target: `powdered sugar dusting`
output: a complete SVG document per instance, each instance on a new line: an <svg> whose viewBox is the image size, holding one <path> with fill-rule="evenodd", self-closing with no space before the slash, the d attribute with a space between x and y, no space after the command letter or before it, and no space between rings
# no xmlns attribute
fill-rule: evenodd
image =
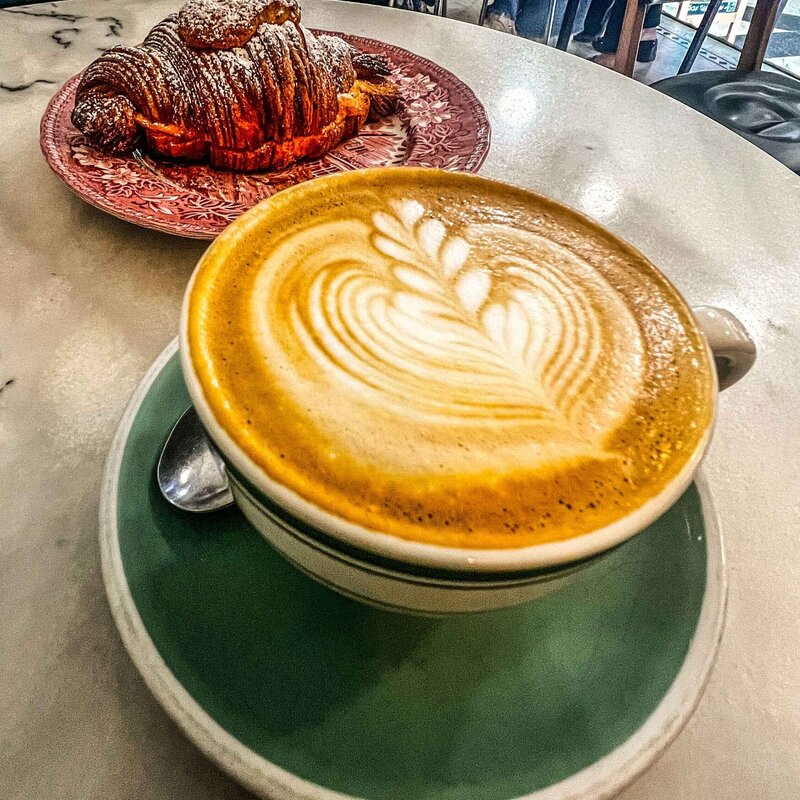
<svg viewBox="0 0 800 800"><path fill-rule="evenodd" d="M366 167L405 164L477 172L488 150L490 125L480 102L466 85L442 67L402 48L369 39L338 33L333 34L360 52L382 54L389 58L394 82L400 87L402 104L399 112L364 126L358 135L345 141L320 158L294 164L290 168L266 172L238 173L147 157L139 153L121 156L106 154L91 146L69 123L80 75L70 81L55 95L44 115L41 128L42 148L51 167L77 194L94 206L139 225L178 235L213 240L230 222L254 204L291 185L317 176ZM306 38L319 40L324 32L306 30Z"/></svg>
<svg viewBox="0 0 800 800"><path fill-rule="evenodd" d="M282 24L287 21L300 23L300 9L296 0L189 0L178 13L179 35L189 46L200 49L228 49L245 45L255 33L261 24Z"/></svg>

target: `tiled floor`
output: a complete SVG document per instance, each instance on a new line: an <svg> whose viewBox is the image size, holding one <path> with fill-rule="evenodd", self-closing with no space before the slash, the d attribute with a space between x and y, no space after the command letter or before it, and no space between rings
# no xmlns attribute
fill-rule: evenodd
<svg viewBox="0 0 800 800"><path fill-rule="evenodd" d="M649 84L661 79L675 75L688 47L694 31L683 24L664 16L659 31L659 46L657 60L649 64L637 64L634 78ZM738 52L734 48L707 37L692 71L707 70L732 69L736 63ZM447 8L449 17L467 22L477 23L481 0L448 0ZM541 14L532 21L528 21L527 27L520 26L530 39L541 35L543 24ZM596 54L590 46L572 42L570 52L589 58ZM555 32L562 13L561 1L557 7ZM578 14L576 27L578 31L585 11L581 9ZM546 3L542 0L542 6L546 9Z"/></svg>

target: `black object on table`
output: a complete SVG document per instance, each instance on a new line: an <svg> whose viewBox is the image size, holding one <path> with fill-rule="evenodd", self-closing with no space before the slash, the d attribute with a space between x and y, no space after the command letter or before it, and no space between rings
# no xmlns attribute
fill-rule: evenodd
<svg viewBox="0 0 800 800"><path fill-rule="evenodd" d="M714 70L678 76L653 84L655 88L693 108L737 133L781 162L795 173L800 174L800 81L783 74L757 71L742 75L729 70L719 71Z"/></svg>
<svg viewBox="0 0 800 800"><path fill-rule="evenodd" d="M652 84L654 88L682 102L732 130L778 160L800 176L800 81L787 75L760 70L782 0L757 0L753 15L736 70L707 71L689 74L682 74Z"/></svg>

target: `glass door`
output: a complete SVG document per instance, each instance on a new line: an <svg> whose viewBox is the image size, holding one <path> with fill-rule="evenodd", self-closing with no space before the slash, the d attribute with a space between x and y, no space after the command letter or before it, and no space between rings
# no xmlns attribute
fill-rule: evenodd
<svg viewBox="0 0 800 800"><path fill-rule="evenodd" d="M800 77L800 0L785 0L779 12L766 54L766 64L774 68ZM755 0L723 0L719 11L711 28L711 35L740 50L747 33L755 4ZM663 7L665 13L693 27L697 27L708 5L704 0L685 0L681 2L665 3Z"/></svg>

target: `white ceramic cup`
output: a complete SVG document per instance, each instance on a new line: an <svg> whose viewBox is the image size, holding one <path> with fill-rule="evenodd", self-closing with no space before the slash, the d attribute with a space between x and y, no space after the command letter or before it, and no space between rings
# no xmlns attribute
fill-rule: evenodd
<svg viewBox="0 0 800 800"><path fill-rule="evenodd" d="M430 614L445 614L487 610L518 604L554 590L577 571L647 527L677 501L690 484L710 441L717 410L717 393L740 379L755 362L755 346L743 326L729 311L705 306L695 308L695 317L705 336L717 368L712 419L695 451L679 474L656 495L621 519L592 532L565 540L517 548L493 549L456 548L406 540L384 532L364 528L325 511L269 477L237 445L216 420L195 373L188 351L188 300L194 279L190 280L183 307L180 332L181 366L193 405L226 464L236 502L249 521L287 559L316 580L345 595L392 610Z"/></svg>

